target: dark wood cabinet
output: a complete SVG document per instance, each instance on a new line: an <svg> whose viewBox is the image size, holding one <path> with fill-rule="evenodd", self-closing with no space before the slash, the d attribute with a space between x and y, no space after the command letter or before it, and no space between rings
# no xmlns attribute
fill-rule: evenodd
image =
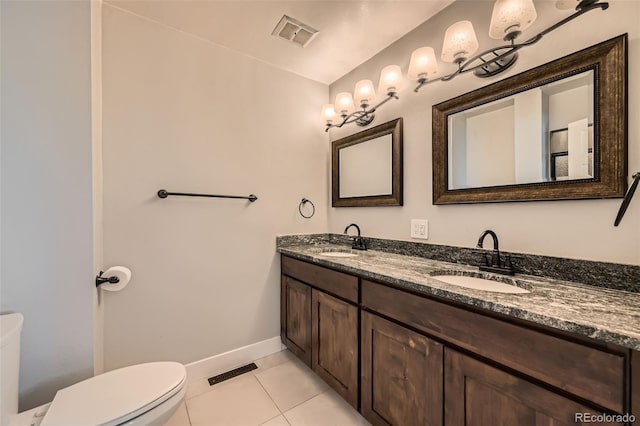
<svg viewBox="0 0 640 426"><path fill-rule="evenodd" d="M447 348L445 352L445 380L444 385L446 390L445 409L445 426L565 426L581 424L586 414L594 416L600 414L586 406L518 377Z"/></svg>
<svg viewBox="0 0 640 426"><path fill-rule="evenodd" d="M327 293L356 304L358 303L359 281L357 277L320 266L312 264L288 257L283 257L281 264L282 274L292 277L300 281L310 285Z"/></svg>
<svg viewBox="0 0 640 426"><path fill-rule="evenodd" d="M631 409L630 413L634 415L636 419L640 419L640 352L636 351L632 351L631 356L631 389L632 393L631 404Z"/></svg>
<svg viewBox="0 0 640 426"><path fill-rule="evenodd" d="M313 370L351 405L358 409L358 310L356 306L317 290L312 289L312 310L311 314L312 328L312 358L311 365Z"/></svg>
<svg viewBox="0 0 640 426"><path fill-rule="evenodd" d="M359 384L359 345L358 326L359 322L358 293L358 278L315 265L284 257L282 263L281 308L281 335L283 343L297 356L309 366L353 407L358 409Z"/></svg>
<svg viewBox="0 0 640 426"><path fill-rule="evenodd" d="M406 292L362 279L362 304L369 309L398 321L421 332L441 339L451 346L457 347L560 389L613 411L622 413L625 409L625 364L628 360L628 352L621 348L614 349L603 344L599 348L573 341L545 331L522 326L514 323Z"/></svg>
<svg viewBox="0 0 640 426"><path fill-rule="evenodd" d="M557 426L581 424L575 413L596 415L602 412L640 415L640 352L449 301L425 296L299 260L282 256L281 333L283 343L374 425L413 426L513 426Z"/></svg>
<svg viewBox="0 0 640 426"><path fill-rule="evenodd" d="M291 352L304 361L307 365L311 366L311 304L312 300L311 289L308 285L286 276L282 276L281 283L281 339Z"/></svg>
<svg viewBox="0 0 640 426"><path fill-rule="evenodd" d="M407 426L411 425L430 426L442 426L443 388L443 345L417 333L372 314L363 311L362 316L362 397L361 413L374 425L386 425Z"/></svg>

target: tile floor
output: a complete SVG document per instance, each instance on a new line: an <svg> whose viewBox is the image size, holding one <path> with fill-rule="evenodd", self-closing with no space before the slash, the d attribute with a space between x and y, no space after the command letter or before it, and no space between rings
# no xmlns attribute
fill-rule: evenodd
<svg viewBox="0 0 640 426"><path fill-rule="evenodd" d="M184 402L165 426L299 426L335 426L370 425L363 417L343 400L308 368L287 350L255 361L258 369L210 387L206 379L200 379L190 382Z"/></svg>

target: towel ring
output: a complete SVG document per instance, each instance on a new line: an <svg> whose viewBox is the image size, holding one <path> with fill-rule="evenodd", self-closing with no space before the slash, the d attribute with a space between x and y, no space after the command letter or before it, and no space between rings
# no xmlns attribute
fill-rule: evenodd
<svg viewBox="0 0 640 426"><path fill-rule="evenodd" d="M308 219L314 216L315 212L315 205L309 200L303 197L299 205L299 212L302 217ZM307 203L310 203L313 209L310 215L306 216L302 211L302 207Z"/></svg>

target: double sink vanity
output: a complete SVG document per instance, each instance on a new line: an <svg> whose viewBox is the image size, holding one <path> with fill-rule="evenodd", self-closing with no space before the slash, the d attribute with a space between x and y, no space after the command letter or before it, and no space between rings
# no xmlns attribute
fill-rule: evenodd
<svg viewBox="0 0 640 426"><path fill-rule="evenodd" d="M278 248L281 255L281 336L284 344L374 425L549 425L580 424L587 416L617 415L610 424L625 424L631 415L640 416L640 298L637 292L615 290L539 276L517 274L512 276L480 271L478 267L403 254L401 241L391 249L380 246L367 250L354 250L338 236L279 237ZM632 266L626 277L638 278L637 268Z"/></svg>
<svg viewBox="0 0 640 426"><path fill-rule="evenodd" d="M494 239L494 253L455 247L376 239L363 240L356 225L358 232L351 249L350 240L335 234L278 237L277 247L281 255L281 335L283 343L374 425L521 426L551 426L581 424L631 424L640 417L640 266L516 254L500 257L496 235L488 230L480 236L479 247L488 234ZM524 201L622 198L627 190L627 34L619 36L432 106L432 192L434 205ZM332 207L403 206L403 118L399 118L332 142Z"/></svg>

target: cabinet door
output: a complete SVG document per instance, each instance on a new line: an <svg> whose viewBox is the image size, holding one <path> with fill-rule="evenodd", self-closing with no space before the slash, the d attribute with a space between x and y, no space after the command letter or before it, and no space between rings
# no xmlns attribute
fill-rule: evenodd
<svg viewBox="0 0 640 426"><path fill-rule="evenodd" d="M443 396L443 345L424 336L367 312L362 312L362 413L373 425L416 426L442 426Z"/></svg>
<svg viewBox="0 0 640 426"><path fill-rule="evenodd" d="M281 337L282 341L289 349L293 353L310 366L311 364L311 288L307 285L286 276L282 276L281 281Z"/></svg>
<svg viewBox="0 0 640 426"><path fill-rule="evenodd" d="M445 352L445 420L447 426L514 426L558 426L582 424L576 413L588 413L588 415L600 414L585 406L539 386L447 348Z"/></svg>
<svg viewBox="0 0 640 426"><path fill-rule="evenodd" d="M314 289L312 293L312 369L350 404L357 409L358 397L358 311L357 307L341 300Z"/></svg>

